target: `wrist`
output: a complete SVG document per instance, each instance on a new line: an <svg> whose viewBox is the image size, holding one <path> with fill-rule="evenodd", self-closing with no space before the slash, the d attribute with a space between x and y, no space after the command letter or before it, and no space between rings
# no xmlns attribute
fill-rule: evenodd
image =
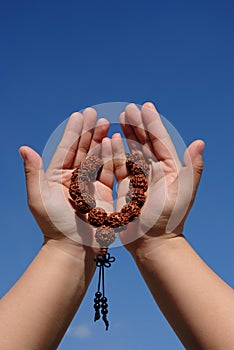
<svg viewBox="0 0 234 350"><path fill-rule="evenodd" d="M46 237L44 243L41 248L42 253L50 256L56 263L62 261L65 270L67 269L71 276L74 274L70 273L74 270L75 274L79 275L86 274L87 281L91 280L95 270L95 262L94 264L95 252L91 247L85 246L80 245L76 243L65 237L66 238L60 239L55 239L49 238L48 240Z"/></svg>
<svg viewBox="0 0 234 350"><path fill-rule="evenodd" d="M178 249L182 242L184 242L185 238L182 234L172 233L165 234L157 237L150 237L148 236L144 237L144 236L129 245L127 248L129 252L132 256L136 263L144 263L151 260L152 261L156 260L160 256L165 257L169 253L171 249Z"/></svg>

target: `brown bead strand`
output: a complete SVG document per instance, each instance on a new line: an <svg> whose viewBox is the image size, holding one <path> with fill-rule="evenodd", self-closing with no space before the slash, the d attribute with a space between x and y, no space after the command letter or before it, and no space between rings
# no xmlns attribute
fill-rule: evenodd
<svg viewBox="0 0 234 350"><path fill-rule="evenodd" d="M108 214L103 208L96 207L96 202L94 197L89 192L87 183L95 181L98 173L101 169L103 165L102 159L95 155L87 157L82 163L80 167L75 169L72 174L69 192L76 205L77 211L82 214L88 214L88 222L96 228L95 238L100 247L100 251L95 258L96 265L99 269L98 289L95 294L94 303L95 314L94 321L100 320L102 313L102 319L108 331L109 324L107 317L108 309L107 298L105 297L104 276L104 267L109 268L115 260L108 252L108 247L116 240L115 232L125 230L128 224L139 216L141 209L145 202L146 198L145 193L148 188L148 177L150 168L140 153L126 154L126 166L130 177L129 190L126 196L126 205L122 207L121 211Z"/></svg>
<svg viewBox="0 0 234 350"><path fill-rule="evenodd" d="M148 188L148 183L149 167L141 153L137 152L126 156L126 166L128 170L130 178L129 186L129 190L126 196L126 205L118 212L107 214L104 209L96 207L96 202L93 196L88 193L88 182L96 180L97 173L103 165L103 162L101 158L95 155L87 157L82 163L80 167L75 169L72 174L69 192L71 197L75 202L78 211L82 214L88 214L88 222L93 226L99 228L95 236L97 241L101 247L105 247L113 242L115 238L112 230L120 231L124 228L125 230L127 224L139 216L140 211L146 200L145 193ZM110 237L107 239L108 234Z"/></svg>

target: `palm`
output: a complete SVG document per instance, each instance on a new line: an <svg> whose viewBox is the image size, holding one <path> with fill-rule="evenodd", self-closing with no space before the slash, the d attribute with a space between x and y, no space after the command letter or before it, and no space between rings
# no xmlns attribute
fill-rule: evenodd
<svg viewBox="0 0 234 350"><path fill-rule="evenodd" d="M80 218L76 215L74 215L75 211L74 204L69 193L69 187L72 170L65 170L60 173L54 174L48 173L47 178L49 191L43 196L44 206L46 210L48 218L52 225L53 230L50 229L50 237L56 235L58 231L62 232L65 236L77 242L89 245L92 245L91 240L93 236L91 227L85 222L84 218ZM113 205L111 205L113 201L111 183L109 183L109 186L101 181L97 181L93 183L95 198L97 203L102 203L103 208L109 211L113 211ZM79 232L81 231L86 234L81 238Z"/></svg>
<svg viewBox="0 0 234 350"><path fill-rule="evenodd" d="M86 223L85 217L78 217L72 200L69 194L69 188L72 171L81 164L82 160L90 153L101 153L104 160L104 165L98 180L93 184L96 202L101 202L103 207L107 210L112 210L112 201L113 172L110 152L111 146L110 142L102 142L108 131L109 125L107 121L102 119L98 121L94 132L92 132L96 121L96 113L93 109L89 109L80 114L73 115L69 120L62 139L55 153L46 173L41 176L40 187L40 201L37 197L37 206L35 216L46 237L59 239L65 236L74 241L87 245L93 245L93 232L91 226Z"/></svg>
<svg viewBox="0 0 234 350"><path fill-rule="evenodd" d="M193 184L192 168L187 160L187 166L183 167L180 162L171 140L164 127L157 112L147 109L143 105L142 112L134 105L129 105L124 113L120 116L120 121L127 140L131 152L140 151L151 164L150 185L148 189L146 201L141 211L140 217L135 221L128 224L126 231L119 234L123 244L129 243L144 235L144 238L155 236L160 236L165 233L172 232L181 233L181 228L191 200ZM119 162L115 162L115 168L116 176L119 182L119 190L118 211L124 204L124 197L128 189L128 184L126 167ZM116 135L112 139L114 158L125 158L125 152L121 137Z"/></svg>

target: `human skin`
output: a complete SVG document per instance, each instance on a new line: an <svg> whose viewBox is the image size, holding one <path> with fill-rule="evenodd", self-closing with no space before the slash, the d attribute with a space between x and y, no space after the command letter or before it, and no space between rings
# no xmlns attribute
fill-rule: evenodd
<svg viewBox="0 0 234 350"><path fill-rule="evenodd" d="M203 261L186 240L182 233L185 220L194 201L203 168L203 160L202 155L204 148L204 142L198 139L190 145L185 153L184 164L181 164L171 140L162 123L159 115L153 104L145 103L140 111L134 104L128 105L125 111L119 118L131 152L142 151L151 161L152 179L149 188L146 202L142 210L140 219L130 224L125 232L120 233L120 237L135 261L156 302L185 347L190 350L229 350L234 349L234 294L233 289L217 276ZM112 138L112 145L115 173L119 183L120 207L122 203L123 194L126 189L126 173L124 148L120 134L114 134ZM148 213L158 206L164 208L156 221L152 221ZM145 217L152 222L149 231L142 235L142 227L146 220ZM173 230L168 229L168 221L178 224L173 226ZM162 196L161 186L165 188L165 197ZM178 190L181 183L182 191ZM192 192L190 189L192 178ZM185 212L180 212L182 207ZM153 175L158 172L159 176Z"/></svg>
<svg viewBox="0 0 234 350"><path fill-rule="evenodd" d="M94 134L92 130L96 122L96 115L93 109L88 108L82 114L74 113L69 120L64 136L56 152L46 173L44 173L41 157L29 147L21 147L20 154L24 160L29 206L44 235L44 243L35 259L20 279L0 302L0 347L4 350L56 349L79 306L87 289L95 269L94 259L96 251L94 245L92 228L82 221L77 225L74 209L69 200L68 188L72 170L77 167L87 154L101 151L105 164L94 189L106 211L112 211L112 189L114 172L119 183L119 196L118 205L120 209L127 186L127 173L124 160L125 154L121 136L117 133L110 139L106 137L109 125L103 118L97 122ZM194 142L186 149L183 166L179 161L174 147L166 131L154 106L150 103L145 103L141 110L131 103L120 117L120 121L132 152L142 151L151 163L151 179L146 201L138 221L129 224L127 230L120 233L121 240L135 261L155 300L180 339L187 349L219 350L234 349L233 325L234 305L233 290L212 271L195 252L183 236L184 223L195 198L203 167L202 155L205 145L200 139ZM162 208L156 216L153 208ZM89 245L82 244L84 238Z"/></svg>
<svg viewBox="0 0 234 350"><path fill-rule="evenodd" d="M109 126L108 120L101 119L96 123L96 111L88 107L83 113L74 113L69 120L63 137L45 174L41 157L32 149L26 146L21 147L19 151L24 161L29 206L44 235L44 242L38 254L24 274L10 290L0 301L0 350L10 350L14 349L25 350L38 349L49 350L56 349L79 306L84 296L95 270L95 248L92 243L93 235L92 229L81 220L78 226L74 213L74 207L70 205L69 188L71 173L80 163L87 153L102 151L102 157L107 160L112 157L111 144L110 140L105 139ZM95 190L107 209L111 210L113 177L112 161L107 161L95 186ZM61 232L59 228L67 221L67 231ZM83 235L86 239L90 241L90 245L82 245ZM69 238L70 233L75 240ZM95 126L95 132L91 133Z"/></svg>

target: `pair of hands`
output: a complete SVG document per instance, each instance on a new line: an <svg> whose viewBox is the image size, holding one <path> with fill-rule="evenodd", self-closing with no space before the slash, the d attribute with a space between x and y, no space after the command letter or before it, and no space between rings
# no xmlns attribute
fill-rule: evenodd
<svg viewBox="0 0 234 350"><path fill-rule="evenodd" d="M109 212L113 212L113 203L112 190L115 176L118 183L118 189L117 212L124 204L124 198L128 188L127 172L125 164L125 150L121 134L114 134L111 138L107 137L109 122L103 118L96 121L96 111L91 108L86 108L83 113L75 113L70 116L62 139L45 173L41 157L32 149L26 146L22 146L19 151L24 160L28 198L28 204L45 237L45 242L53 243L71 255L75 251L90 249L94 251L93 247L94 233L91 226L76 217L69 195L69 189L71 174L74 169L80 165L82 161L88 154L100 153L105 163L98 179L94 184L97 205L102 207ZM125 110L120 116L120 123L128 143L131 152L141 151L149 162L151 167L149 188L147 194L147 198L139 219L129 224L126 230L119 234L121 241L132 254L145 254L165 238L171 238L182 233L184 223L195 197L203 166L202 153L204 149L204 143L200 140L195 141L186 149L184 157L184 164L181 164L172 141L163 124L157 111L152 103L145 103L140 110L133 104L128 105Z"/></svg>

